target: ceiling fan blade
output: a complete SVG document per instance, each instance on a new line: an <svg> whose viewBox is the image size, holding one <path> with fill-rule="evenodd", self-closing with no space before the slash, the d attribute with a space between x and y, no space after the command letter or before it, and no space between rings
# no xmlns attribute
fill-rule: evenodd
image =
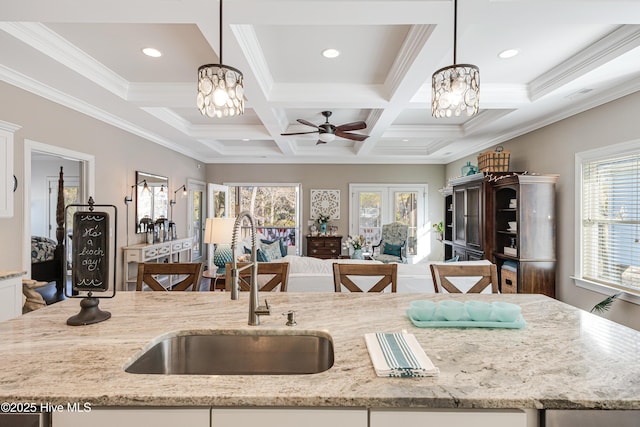
<svg viewBox="0 0 640 427"><path fill-rule="evenodd" d="M322 144L326 144L326 142L321 140L318 140L316 143L316 145Z"/></svg>
<svg viewBox="0 0 640 427"><path fill-rule="evenodd" d="M315 130L317 131L302 132L288 133L281 133L282 136L299 135L310 134L315 133L319 133L319 130Z"/></svg>
<svg viewBox="0 0 640 427"><path fill-rule="evenodd" d="M338 131L346 131L361 130L366 128L366 123L363 121L356 121L358 122L354 122L341 125L336 127L337 132Z"/></svg>
<svg viewBox="0 0 640 427"><path fill-rule="evenodd" d="M305 125L316 128L318 128L318 126L306 120L302 119L297 119L298 122Z"/></svg>
<svg viewBox="0 0 640 427"><path fill-rule="evenodd" d="M369 137L368 135L365 135L348 133L336 130L336 136L347 139L357 141L363 141Z"/></svg>

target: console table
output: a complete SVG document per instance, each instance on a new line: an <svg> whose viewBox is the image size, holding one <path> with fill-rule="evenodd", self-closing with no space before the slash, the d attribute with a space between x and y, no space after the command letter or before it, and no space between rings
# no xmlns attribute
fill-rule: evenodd
<svg viewBox="0 0 640 427"><path fill-rule="evenodd" d="M141 262L155 262L159 263L166 262L170 263L181 262L192 262L193 237L179 239L152 244L140 244L123 247L123 274L124 290L130 290L135 289L135 285L137 278L137 264ZM129 287L129 283L133 284L132 288Z"/></svg>

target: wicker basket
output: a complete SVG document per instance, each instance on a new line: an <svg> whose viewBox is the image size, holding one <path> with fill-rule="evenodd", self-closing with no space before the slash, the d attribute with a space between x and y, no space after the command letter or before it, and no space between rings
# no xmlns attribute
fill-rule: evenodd
<svg viewBox="0 0 640 427"><path fill-rule="evenodd" d="M509 171L510 153L508 150L504 150L500 145L495 151L489 151L478 155L478 168L480 172L505 172Z"/></svg>

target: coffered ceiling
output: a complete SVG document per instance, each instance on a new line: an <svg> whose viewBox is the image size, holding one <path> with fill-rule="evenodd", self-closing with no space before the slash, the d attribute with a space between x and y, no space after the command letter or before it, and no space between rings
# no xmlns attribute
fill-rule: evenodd
<svg viewBox="0 0 640 427"><path fill-rule="evenodd" d="M431 76L436 69L453 64L453 0L225 0L223 23L223 63L243 71L245 82L245 115L220 119L203 117L196 107L196 75L199 65L219 62L219 3L214 0L3 0L0 9L0 79L6 82L207 163L447 163L640 89L640 0L458 0L457 62L477 64L481 74L480 112L476 117L431 118ZM363 143L338 138L333 142L316 146L317 135L280 136L284 133L313 131L295 120L299 118L320 125L324 109L334 112L329 121L336 125L363 119L368 137ZM164 54L159 58L145 57L140 49L153 46ZM325 59L320 53L328 47L341 51L336 59ZM497 57L504 49L517 49L520 54L508 60Z"/></svg>

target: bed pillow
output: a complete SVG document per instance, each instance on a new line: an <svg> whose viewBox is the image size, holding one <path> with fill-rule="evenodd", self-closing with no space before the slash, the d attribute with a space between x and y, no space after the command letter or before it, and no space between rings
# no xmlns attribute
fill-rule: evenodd
<svg viewBox="0 0 640 427"><path fill-rule="evenodd" d="M261 250L269 261L276 261L274 260L282 259L282 255L279 241L275 241L270 243L264 243L266 240L262 240L260 247Z"/></svg>
<svg viewBox="0 0 640 427"><path fill-rule="evenodd" d="M391 244L385 243L383 253L384 254L400 257L401 257L401 255L402 245L393 245Z"/></svg>
<svg viewBox="0 0 640 427"><path fill-rule="evenodd" d="M256 249L257 253L256 255L257 261L258 262L269 262L270 260L263 251L259 248ZM250 255L251 253L251 249L246 247L244 247L244 253Z"/></svg>
<svg viewBox="0 0 640 427"><path fill-rule="evenodd" d="M274 240L261 239L260 241L265 244L271 244L275 242L279 242L279 249L281 254L281 258L287 256L288 252L288 250L287 246L282 238L279 238Z"/></svg>

